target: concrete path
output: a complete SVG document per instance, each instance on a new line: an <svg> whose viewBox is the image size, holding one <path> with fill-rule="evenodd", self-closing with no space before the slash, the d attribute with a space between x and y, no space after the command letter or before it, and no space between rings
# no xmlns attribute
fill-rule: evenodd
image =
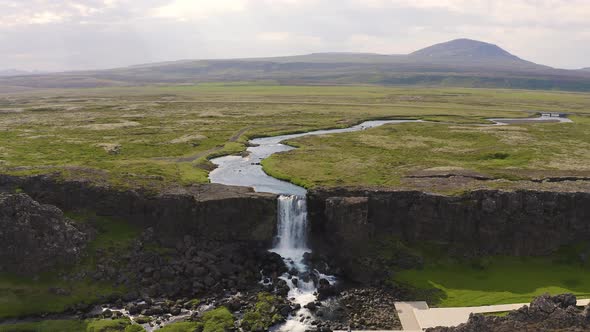
<svg viewBox="0 0 590 332"><path fill-rule="evenodd" d="M417 311L428 311L429 308L426 302L396 302L395 305L396 310L404 331L405 330L421 330L422 328L419 322L415 313Z"/></svg>

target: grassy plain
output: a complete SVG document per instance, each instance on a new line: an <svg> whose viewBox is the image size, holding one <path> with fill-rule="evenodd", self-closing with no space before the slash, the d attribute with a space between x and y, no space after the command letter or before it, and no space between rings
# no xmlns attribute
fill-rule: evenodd
<svg viewBox="0 0 590 332"><path fill-rule="evenodd" d="M193 86L51 90L30 94L0 94L0 173L33 174L58 172L65 178L84 178L121 186L140 186L155 187L173 184L205 183L212 166L207 160L215 156L244 151L247 140L253 137L348 126L364 120L382 118L406 118L450 122L456 124L484 123L487 117L523 117L539 111L559 111L590 113L590 94L510 90L404 88L364 86L349 87L248 85L244 84L210 84ZM354 150L365 149L369 152L390 154L399 150L387 144L399 134L412 135L403 139L415 142L414 151L422 153L424 145L438 147L440 155L448 153L442 148L449 127L419 124L401 126L397 129L379 129L356 134L356 142L350 135L304 141L311 148L274 157L265 164L267 171L309 186L324 184L340 184L395 185L400 179L391 176L391 167L398 173L414 166L408 162L401 164L385 164L387 171L373 167L381 161L376 155L357 155ZM451 147L454 157L470 153L468 148L460 149L461 140L478 140L492 151L492 144L500 139L497 134L466 127L452 130L451 134L459 147ZM509 163L493 159L476 162L462 156L468 167L489 168ZM531 160L526 156L510 155L510 167ZM334 163L350 166L351 176L338 169ZM320 168L304 177L312 165ZM554 141L549 131L542 139ZM427 137L433 130L438 136L431 140ZM344 141L339 149L334 149L334 143Z"/></svg>
<svg viewBox="0 0 590 332"><path fill-rule="evenodd" d="M263 162L265 170L273 176L285 179L308 188L319 186L373 186L414 188L424 183L424 179L433 178L445 174L482 177L488 181L472 181L465 185L478 186L501 187L522 186L524 181L555 177L571 176L586 177L590 176L590 116L570 116L574 123L541 123L504 126L481 126L441 123L410 123L390 125L360 132L299 138L287 143L301 148L285 153L274 155ZM432 186L424 189L438 191L446 191L435 187L437 181L430 181ZM473 188L456 186L448 189L452 191L458 188L464 190Z"/></svg>
<svg viewBox="0 0 590 332"><path fill-rule="evenodd" d="M554 295L566 293L572 293L581 298L590 298L590 280L587 276L590 271L589 262L583 263L563 253L558 253L551 257L512 257L496 256L482 258L475 262L463 262L444 257L426 259L425 267L420 270L407 270L396 273L393 281L425 291L424 297L416 300L426 300L432 305L443 307L473 306L518 303L529 303L533 297L547 293Z"/></svg>

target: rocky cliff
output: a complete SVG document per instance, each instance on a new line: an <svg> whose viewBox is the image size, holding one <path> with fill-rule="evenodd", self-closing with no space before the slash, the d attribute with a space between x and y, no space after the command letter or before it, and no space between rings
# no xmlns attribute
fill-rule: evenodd
<svg viewBox="0 0 590 332"><path fill-rule="evenodd" d="M412 245L427 242L442 244L454 252L466 255L548 255L564 245L590 240L590 192L569 193L533 191L499 191L485 190L469 192L460 196L445 196L412 191L347 190L343 189L327 190L312 190L307 197L315 247L353 274L359 271L352 258L367 255L371 245L379 238L399 239L401 243ZM361 257L365 260L371 257Z"/></svg>
<svg viewBox="0 0 590 332"><path fill-rule="evenodd" d="M40 202L54 205L64 210L88 209L100 215L118 217L146 228L152 227L161 236L177 237L187 235L218 241L252 241L270 243L275 233L276 221L276 195L253 192L250 188L210 184L171 188L158 194L139 190L120 190L105 186L99 186L83 181L61 181L50 176L19 177L0 175L0 191L10 191L21 190Z"/></svg>
<svg viewBox="0 0 590 332"><path fill-rule="evenodd" d="M53 206L40 204L24 194L0 194L0 272L6 272L20 274L34 274L58 265L75 263L80 257L88 239L87 235L76 228L75 224L66 218L61 211Z"/></svg>

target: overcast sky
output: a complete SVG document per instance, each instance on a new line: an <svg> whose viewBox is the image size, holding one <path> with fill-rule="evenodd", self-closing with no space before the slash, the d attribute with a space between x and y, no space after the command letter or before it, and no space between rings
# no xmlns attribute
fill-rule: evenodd
<svg viewBox="0 0 590 332"><path fill-rule="evenodd" d="M98 0L0 0L0 69L47 70L64 70L106 68L153 62L187 59L251 57L301 54L327 51L372 52L388 54L408 53L431 44L464 37L494 43L521 57L538 63L564 68L590 67L590 0Z"/></svg>

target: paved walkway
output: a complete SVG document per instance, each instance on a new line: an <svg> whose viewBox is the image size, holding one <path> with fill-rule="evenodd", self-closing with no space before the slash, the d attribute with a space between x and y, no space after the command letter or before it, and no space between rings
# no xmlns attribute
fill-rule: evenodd
<svg viewBox="0 0 590 332"><path fill-rule="evenodd" d="M426 302L396 302L395 307L404 331L415 330L422 330L421 324L419 322L415 313L415 311L428 311L429 308Z"/></svg>

